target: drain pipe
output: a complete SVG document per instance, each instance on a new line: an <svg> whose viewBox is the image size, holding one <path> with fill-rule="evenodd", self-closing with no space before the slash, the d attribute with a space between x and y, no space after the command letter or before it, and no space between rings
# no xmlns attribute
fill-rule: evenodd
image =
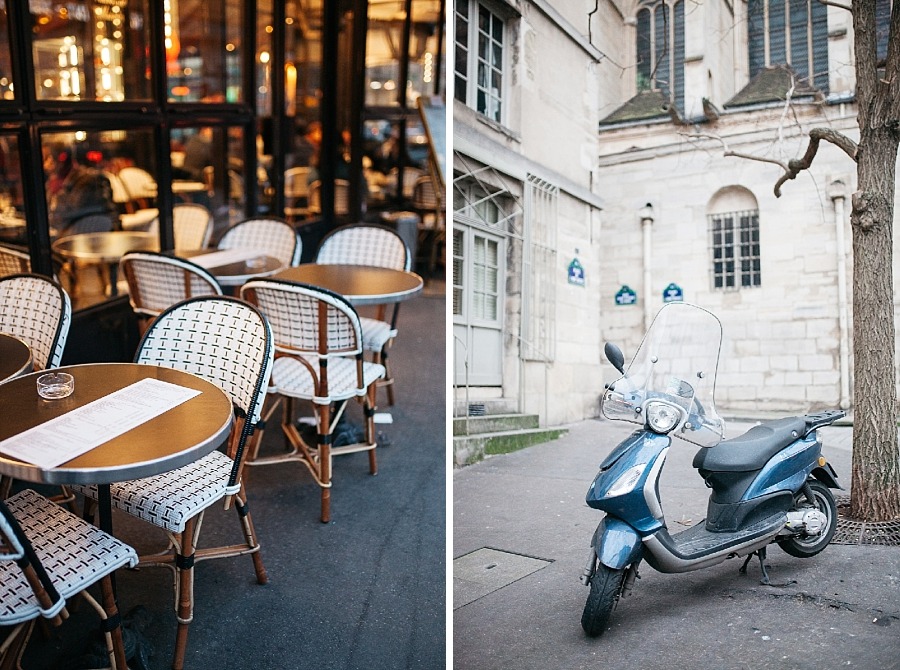
<svg viewBox="0 0 900 670"><path fill-rule="evenodd" d="M644 321L644 332L648 329L653 317L651 306L652 294L651 277L652 255L652 237L653 211L652 204L648 202L640 209L639 214L641 222L643 238L643 299Z"/></svg>
<svg viewBox="0 0 900 670"><path fill-rule="evenodd" d="M848 296L846 276L845 204L846 190L843 180L835 180L829 186L829 196L832 200L834 213L836 244L839 330L840 394L840 408L845 409L850 409L849 339Z"/></svg>

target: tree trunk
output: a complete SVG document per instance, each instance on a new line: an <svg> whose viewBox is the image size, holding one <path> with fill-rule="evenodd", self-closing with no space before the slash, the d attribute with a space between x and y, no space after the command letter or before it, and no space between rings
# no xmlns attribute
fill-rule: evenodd
<svg viewBox="0 0 900 670"><path fill-rule="evenodd" d="M895 338L892 269L892 227L897 138L884 124L861 124L857 171L859 191L854 194L851 217L854 265L853 315L854 323L854 424L851 493L851 517L867 521L882 521L900 518L900 454L898 444L895 367Z"/></svg>

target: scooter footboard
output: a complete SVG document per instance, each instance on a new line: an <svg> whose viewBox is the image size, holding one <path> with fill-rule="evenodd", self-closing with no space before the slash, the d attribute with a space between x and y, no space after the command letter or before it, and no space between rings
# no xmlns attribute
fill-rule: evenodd
<svg viewBox="0 0 900 670"><path fill-rule="evenodd" d="M634 528L620 520L608 516L601 520L593 536L592 543L598 559L603 564L612 569L622 569L636 562L643 556L643 546L641 537Z"/></svg>

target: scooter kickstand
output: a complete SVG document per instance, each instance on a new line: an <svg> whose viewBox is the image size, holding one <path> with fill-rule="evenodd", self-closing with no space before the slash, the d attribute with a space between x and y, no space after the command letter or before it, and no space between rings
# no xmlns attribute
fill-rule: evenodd
<svg viewBox="0 0 900 670"><path fill-rule="evenodd" d="M742 574L746 574L748 564L751 560L753 556L758 556L759 560L762 578L759 582L763 585L771 585L765 564L766 552L766 548L764 547L748 555L739 571Z"/></svg>

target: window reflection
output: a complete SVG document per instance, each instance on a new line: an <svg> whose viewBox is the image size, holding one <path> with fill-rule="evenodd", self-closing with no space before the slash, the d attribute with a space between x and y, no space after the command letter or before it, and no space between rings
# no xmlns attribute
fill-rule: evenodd
<svg viewBox="0 0 900 670"><path fill-rule="evenodd" d="M6 6L4 0L0 0L0 99L7 100L14 100L13 76L9 39L8 16Z"/></svg>
<svg viewBox="0 0 900 670"><path fill-rule="evenodd" d="M26 243L25 219L23 209L24 202L23 197L18 142L15 136L0 135L0 244L7 246L15 246L23 250Z"/></svg>
<svg viewBox="0 0 900 670"><path fill-rule="evenodd" d="M148 0L96 0L79 2L71 0L32 0L29 4L32 18L34 67L36 97L40 100L93 100L109 102L148 99L150 95L150 79L146 64L149 58Z"/></svg>

